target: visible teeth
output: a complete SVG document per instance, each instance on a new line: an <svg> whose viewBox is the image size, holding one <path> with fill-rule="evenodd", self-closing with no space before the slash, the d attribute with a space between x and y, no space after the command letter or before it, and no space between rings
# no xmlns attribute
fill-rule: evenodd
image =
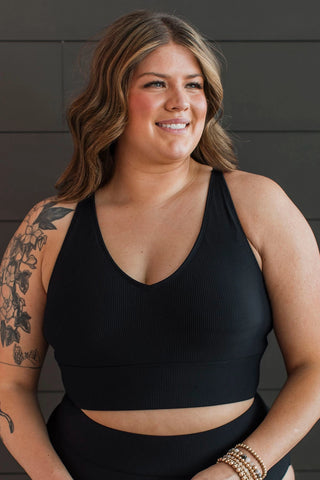
<svg viewBox="0 0 320 480"><path fill-rule="evenodd" d="M185 128L187 124L183 123L185 124L164 124L158 123L159 126L167 128L176 129L181 129Z"/></svg>

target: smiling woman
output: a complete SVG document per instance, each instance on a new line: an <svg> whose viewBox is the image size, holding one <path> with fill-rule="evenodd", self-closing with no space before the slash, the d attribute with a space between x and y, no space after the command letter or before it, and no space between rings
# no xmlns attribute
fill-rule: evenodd
<svg viewBox="0 0 320 480"><path fill-rule="evenodd" d="M207 112L207 103L204 91L204 81L200 65L192 53L186 47L171 42L159 47L139 63L132 76L128 90L128 120L125 131L118 139L116 150L117 162L126 161L137 162L140 157L139 162L150 165L150 159L158 163L177 160L195 150L201 138L205 124ZM197 83L189 79L198 78ZM154 151L158 155L155 159Z"/></svg>
<svg viewBox="0 0 320 480"><path fill-rule="evenodd" d="M127 131L129 116L129 90L133 93L133 76L135 85L133 101L139 97L139 101L147 102L169 93L181 94L181 84L183 75L184 89L183 96L188 96L187 103L195 95L195 100L201 98L207 109L204 123L194 124L190 130L196 128L200 137L192 152L192 156L197 162L228 171L235 170L237 161L231 135L224 130L219 122L223 114L223 90L220 77L221 65L218 56L223 54L214 43L206 41L199 32L184 21L172 15L142 11L137 11L119 18L105 31L94 53L91 65L90 78L87 87L69 106L67 116L74 143L74 155L68 167L55 185L59 192L59 200L78 200L84 198L100 186L107 184L114 173L115 166L114 149L121 135ZM166 109L165 115L153 120L160 122L180 116L175 109L173 118ZM173 45L175 50L170 58L171 63L170 70L165 55L168 50L168 44ZM177 74L179 67L183 67L176 79L169 77ZM148 94L144 91L151 89ZM190 120L188 114L185 119ZM202 125L203 131L199 134Z"/></svg>
<svg viewBox="0 0 320 480"><path fill-rule="evenodd" d="M172 15L140 11L119 18L106 30L94 53L89 84L68 108L69 125L74 141L74 153L69 165L56 184L59 194L38 204L27 215L7 249L1 268L0 420L5 426L1 433L8 448L33 479L86 480L105 478L112 480L262 480L293 480L289 452L319 418L320 390L319 318L320 258L314 236L303 215L273 180L238 170L231 138L220 124L223 94L219 63L213 47L188 23ZM261 358L267 346L267 336L273 327L286 363L288 379L270 411L257 393ZM48 343L54 348L66 393L45 426L36 401L36 386Z"/></svg>

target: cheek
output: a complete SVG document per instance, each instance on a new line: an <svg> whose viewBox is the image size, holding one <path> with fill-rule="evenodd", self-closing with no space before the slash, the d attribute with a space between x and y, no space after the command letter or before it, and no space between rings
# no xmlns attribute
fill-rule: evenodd
<svg viewBox="0 0 320 480"><path fill-rule="evenodd" d="M136 118L141 118L145 120L149 120L147 115L153 113L153 112L157 106L155 99L143 94L135 93L137 94L133 94L129 97L128 106L129 121L133 121Z"/></svg>
<svg viewBox="0 0 320 480"><path fill-rule="evenodd" d="M200 98L198 102L197 103L197 109L199 116L205 119L205 118L207 114L207 103L206 98Z"/></svg>

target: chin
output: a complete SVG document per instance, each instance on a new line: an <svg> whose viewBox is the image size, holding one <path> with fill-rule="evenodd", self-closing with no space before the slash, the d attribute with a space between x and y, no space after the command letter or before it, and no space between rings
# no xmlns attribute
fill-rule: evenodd
<svg viewBox="0 0 320 480"><path fill-rule="evenodd" d="M168 158L177 159L185 158L190 156L193 150L194 149L187 148L189 149L183 148L184 149L178 148L172 148L165 151L163 151L163 157L164 156ZM159 151L160 154L162 154L162 152Z"/></svg>
<svg viewBox="0 0 320 480"><path fill-rule="evenodd" d="M181 152L174 154L172 152L165 155L164 156L166 159L174 161L178 161L185 160L185 159L190 157L191 155L190 151L186 152L181 153Z"/></svg>

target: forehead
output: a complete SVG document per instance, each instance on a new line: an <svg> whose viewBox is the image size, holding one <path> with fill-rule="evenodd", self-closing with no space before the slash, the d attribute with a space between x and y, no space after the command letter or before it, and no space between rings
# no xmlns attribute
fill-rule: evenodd
<svg viewBox="0 0 320 480"><path fill-rule="evenodd" d="M139 75L145 71L160 71L160 69L164 71L172 71L192 73L201 73L201 69L198 61L189 49L183 46L172 43L167 44L157 48L146 56L137 66L135 70L134 76Z"/></svg>

